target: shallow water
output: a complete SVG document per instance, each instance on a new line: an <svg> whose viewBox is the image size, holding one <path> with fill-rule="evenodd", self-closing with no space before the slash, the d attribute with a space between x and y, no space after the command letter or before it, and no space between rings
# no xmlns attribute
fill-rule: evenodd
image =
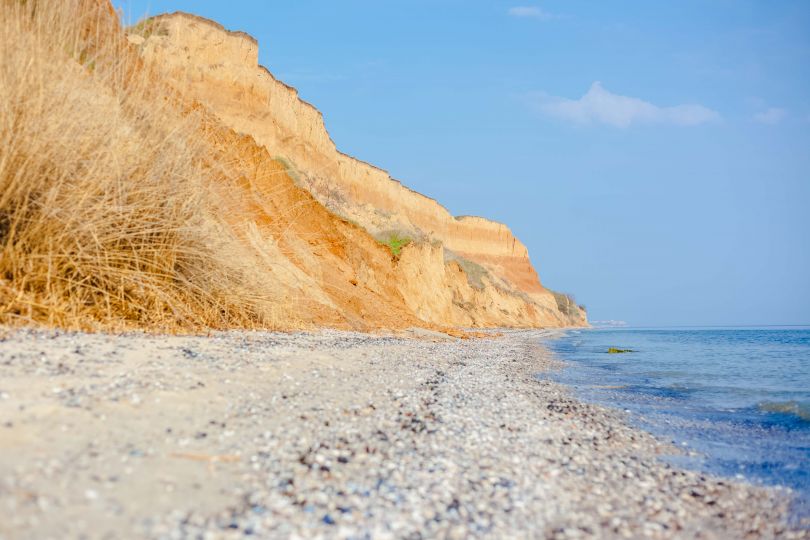
<svg viewBox="0 0 810 540"><path fill-rule="evenodd" d="M573 387L583 399L628 410L636 423L656 434L694 451L695 455L676 458L679 464L726 476L742 476L754 482L787 486L799 492L793 512L802 516L810 516L810 328L621 329L572 330L547 341L547 345L569 363L554 379ZM610 347L634 350L630 353L607 354Z"/></svg>

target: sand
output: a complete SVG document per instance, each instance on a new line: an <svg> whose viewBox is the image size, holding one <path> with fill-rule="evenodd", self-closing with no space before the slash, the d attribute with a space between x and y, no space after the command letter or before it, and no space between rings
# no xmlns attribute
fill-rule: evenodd
<svg viewBox="0 0 810 540"><path fill-rule="evenodd" d="M786 525L789 491L755 486L679 469L659 459L678 450L629 425L621 412L576 401L568 389L544 377L561 364L540 344L541 331L504 333L497 338L460 340L423 331L390 336L329 331L293 334L231 332L202 337L91 334L9 330L0 343L0 533L0 538L296 538L465 538L469 537L558 538L807 538L809 532Z"/></svg>

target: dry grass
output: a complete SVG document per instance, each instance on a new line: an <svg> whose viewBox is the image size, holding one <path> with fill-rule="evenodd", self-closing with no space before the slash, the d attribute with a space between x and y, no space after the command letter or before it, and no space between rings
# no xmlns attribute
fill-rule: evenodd
<svg viewBox="0 0 810 540"><path fill-rule="evenodd" d="M274 324L272 303L254 291L266 290L251 277L249 254L242 253L234 232L215 218L223 212L222 203L210 195L217 169L206 163L204 143L198 141L199 119L171 104L171 99L122 44L123 34L99 0L26 1L0 0L0 97L0 323L39 323L85 329L143 327L165 330L262 326Z"/></svg>
<svg viewBox="0 0 810 540"><path fill-rule="evenodd" d="M568 317L574 317L578 316L578 310L584 310L583 306L577 306L573 295L549 290L555 298L559 311L564 315Z"/></svg>
<svg viewBox="0 0 810 540"><path fill-rule="evenodd" d="M444 251L444 258L445 262L454 261L461 267L465 274L469 285L478 290L484 290L486 286L482 278L486 277L492 282L492 278L489 273L484 267L445 248Z"/></svg>

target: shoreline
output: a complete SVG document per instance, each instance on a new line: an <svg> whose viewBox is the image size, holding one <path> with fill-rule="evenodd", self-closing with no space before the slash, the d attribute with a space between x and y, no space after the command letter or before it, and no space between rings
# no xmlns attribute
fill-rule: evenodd
<svg viewBox="0 0 810 540"><path fill-rule="evenodd" d="M495 339L410 338L331 331L291 334L252 332L217 333L209 337L89 334L11 329L0 342L0 507L8 517L0 526L0 538L49 537L188 537L299 536L398 538L420 534L431 537L512 537L805 538L809 531L788 529L788 491L718 478L672 466L657 458L676 449L629 425L623 412L578 401L570 388L535 375L561 365L538 340L544 331L506 331Z"/></svg>

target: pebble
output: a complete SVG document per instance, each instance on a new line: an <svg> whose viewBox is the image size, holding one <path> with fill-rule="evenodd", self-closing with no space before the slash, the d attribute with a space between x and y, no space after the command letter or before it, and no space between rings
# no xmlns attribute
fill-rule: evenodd
<svg viewBox="0 0 810 540"><path fill-rule="evenodd" d="M541 344L544 331L505 331L496 339L432 341L337 331L286 334L253 332L212 333L210 337L161 337L133 334L114 336L20 330L0 344L0 387L21 388L21 381L56 378L30 399L43 400L65 411L106 419L110 430L119 425L118 408L134 411L138 420L114 437L101 429L81 440L75 427L52 433L47 454L35 459L9 452L0 457L0 507L7 516L11 537L284 538L693 538L807 538L807 524L787 522L790 490L774 490L678 469L658 459L681 449L627 425L622 411L581 403L567 389L543 376L562 365ZM86 504L101 497L96 489L71 490L96 478L104 486L104 504ZM151 495L132 504L136 485ZM11 493L29 493L37 504L27 504ZM30 407L40 402L27 402L14 391L14 401ZM150 359L137 356L144 349L155 351ZM54 412L55 425L71 426ZM182 470L198 471L183 477Z"/></svg>

